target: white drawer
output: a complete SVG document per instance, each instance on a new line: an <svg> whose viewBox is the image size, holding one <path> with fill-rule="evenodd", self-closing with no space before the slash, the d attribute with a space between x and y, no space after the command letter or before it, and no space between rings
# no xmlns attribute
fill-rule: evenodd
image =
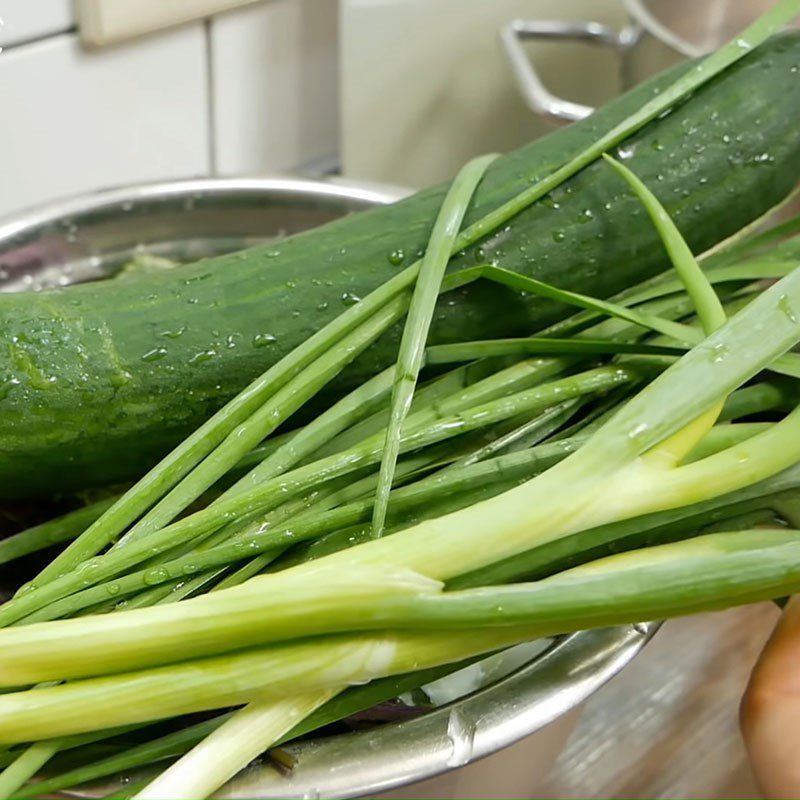
<svg viewBox="0 0 800 800"><path fill-rule="evenodd" d="M16 44L67 31L75 25L72 2L68 0L4 0L0 5L0 18L3 22L0 26L0 47L5 48Z"/></svg>
<svg viewBox="0 0 800 800"><path fill-rule="evenodd" d="M211 24L213 78L212 85L216 170L221 175L286 172L315 161L334 159L338 150L337 50L338 46L337 0L268 0L258 4L215 17Z"/></svg>
<svg viewBox="0 0 800 800"><path fill-rule="evenodd" d="M75 34L66 34L7 50L0 57L0 80L5 123L0 128L0 150L3 160L3 177L0 183L0 214L54 198L103 187L164 178L208 174L209 154L206 43L203 23L196 24L100 52L83 51Z"/></svg>

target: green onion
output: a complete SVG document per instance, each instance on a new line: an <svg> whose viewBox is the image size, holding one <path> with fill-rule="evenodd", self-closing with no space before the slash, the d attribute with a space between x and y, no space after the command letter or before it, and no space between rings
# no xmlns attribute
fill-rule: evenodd
<svg viewBox="0 0 800 800"><path fill-rule="evenodd" d="M33 585L39 585L78 566L81 562L103 549L215 448L239 425L245 421L279 389L342 338L409 287L414 280L414 271L409 269L339 316L246 388L130 489L76 541L42 571Z"/></svg>
<svg viewBox="0 0 800 800"><path fill-rule="evenodd" d="M66 572L101 550L217 446L232 430L261 406L273 393L384 304L411 286L417 277L420 262L416 262L317 333L248 387L199 429L132 488L99 520L44 570L37 579L39 583ZM452 252L457 252L496 230L529 205L544 196L563 182L731 65L791 20L797 10L797 0L782 0L773 9L758 19L736 40L747 42L747 48L732 42L721 48L671 85L560 168L468 227L455 240Z"/></svg>
<svg viewBox="0 0 800 800"><path fill-rule="evenodd" d="M271 553L273 558L285 550L288 545L316 538L369 519L374 500L370 496L363 500L352 502L327 511L317 511L300 516L288 523L265 526L232 542L222 543L210 549L160 563L157 567L127 574L113 581L80 591L53 603L25 618L25 623L39 622L68 616L112 597L122 597L145 588L230 564L256 553ZM406 487L397 489L392 494L393 512L402 512L421 507L443 495L456 495L498 483L502 484L513 483L541 472L576 449L580 442L566 441L553 445L549 444L542 447L442 471ZM91 641L103 641L111 647L110 657L119 659L123 645L108 638L113 622L103 617L69 624L75 632L72 637L62 626L60 656L64 658L73 641L83 657L91 655ZM165 634L168 630L179 631L169 622L170 614L161 611ZM93 640L92 625L98 625L104 631ZM190 646L173 641L169 647ZM175 610L169 613L181 615L181 611Z"/></svg>
<svg viewBox="0 0 800 800"><path fill-rule="evenodd" d="M559 339L543 337L529 337L527 338L501 339L440 345L429 348L426 355L426 361L429 365L450 363L475 359L475 353L480 353L482 357L491 357L517 355L608 355L623 354L662 355L675 355L685 352L683 348L669 346L649 345L645 343L583 338L579 339Z"/></svg>
<svg viewBox="0 0 800 800"><path fill-rule="evenodd" d="M382 535L395 465L399 454L402 424L409 411L423 358L425 344L448 261L471 199L487 168L496 158L495 154L472 159L456 176L443 202L433 228L426 252L421 262L398 354L395 380L392 392L391 410L380 467L380 478L376 492L373 522L373 536L377 538Z"/></svg>
<svg viewBox="0 0 800 800"><path fill-rule="evenodd" d="M98 501L70 512L53 520L45 522L0 541L0 565L74 538L103 514L117 499L112 497Z"/></svg>
<svg viewBox="0 0 800 800"><path fill-rule="evenodd" d="M164 797L189 800L209 795L238 773L242 763L249 763L306 717L339 691L331 690L327 692L316 692L306 696L293 696L281 701L267 700L262 702L256 701L236 712L193 749L179 764L169 768L137 794L137 798L159 800Z"/></svg>
<svg viewBox="0 0 800 800"><path fill-rule="evenodd" d="M125 535L117 546L126 546L140 538L144 538L168 523L241 460L243 456L261 441L307 400L316 393L405 313L408 305L407 297L402 295L388 303L360 326L344 337L310 367L293 378L256 412L234 429L194 471L186 477Z"/></svg>
<svg viewBox="0 0 800 800"><path fill-rule="evenodd" d="M7 743L143 721L167 715L213 708L253 699L265 691L276 697L288 691L301 694L467 657L565 630L663 617L784 595L800 586L800 534L784 529L714 534L688 541L611 557L534 584L443 593L427 591L417 582L417 590L399 594L389 592L375 609L376 620L396 628L400 620L410 631L325 637L115 677L89 679L70 684L0 696L0 741ZM87 702L93 702L96 713L89 716L82 712ZM418 630L422 625L433 627L429 633Z"/></svg>
<svg viewBox="0 0 800 800"><path fill-rule="evenodd" d="M308 465L218 502L131 544L85 562L80 569L19 595L0 608L0 625L8 625L69 594L111 578L152 557L194 538L212 533L223 525L250 515L267 512L293 495L301 494L323 481L346 474L366 465L377 463L382 451L383 436L377 433L352 450ZM566 399L610 389L639 378L634 370L621 367L602 367L503 398L427 425L421 424L403 433L402 450L409 451L518 415L524 411L533 412L540 411Z"/></svg>
<svg viewBox="0 0 800 800"><path fill-rule="evenodd" d="M31 778L49 761L59 748L58 740L50 740L34 744L23 753L9 766L0 773L0 799L12 796L16 790Z"/></svg>
<svg viewBox="0 0 800 800"><path fill-rule="evenodd" d="M659 203L629 169L608 160L645 205L679 274L680 284L662 278L629 291L617 304L571 293L490 265L443 276L449 256L498 227L742 55L795 13L800 4L784 0L736 41L713 55L567 164L458 233L469 197L489 162L474 164L446 201L426 256L270 370L96 520L26 591L0 609L0 625L108 609L110 596L130 596L130 605L161 604L126 615L92 616L1 631L0 684L13 688L48 678L69 682L0 695L0 742L14 743L136 724L186 712L248 704L140 796L208 794L300 719L348 684L479 655L537 635L683 613L788 593L797 588L800 533L748 528L795 515L800 443L800 407L773 424L712 426L720 411L728 420L786 404L773 385L739 388L764 368L800 377L800 357L786 352L800 340L800 272L789 270L800 253L792 240L749 262L731 263L732 253L759 253L768 242L746 234L713 260L708 280ZM436 294L482 278L585 308L565 325L526 340L463 343L424 356L472 362L414 393ZM412 308L396 368L392 401L386 409L390 371L350 395L309 426L273 445L261 441L406 311ZM603 559L531 584L453 590L459 581L507 580L510 564L541 573L600 555L603 547L628 547L728 524L734 530ZM225 480L249 450L272 447L258 467L201 510L174 521L211 486ZM33 744L0 778L10 792L62 744ZM360 544L370 514L375 536L382 534L390 497L394 535ZM172 602L209 587L241 560L250 561L207 596ZM391 493L398 453L416 453L396 466L414 482ZM80 640L100 644L93 665L77 649ZM552 357L502 367L502 363L539 352ZM426 409L420 398L441 392L439 407ZM760 278L782 279L761 293ZM720 302L711 284L725 284ZM268 575L252 576L273 561ZM594 326L598 313L613 317ZM98 554L121 535L120 545Z"/></svg>
<svg viewBox="0 0 800 800"><path fill-rule="evenodd" d="M142 666L166 662L178 651L186 658L246 645L260 644L282 636L287 628L295 636L331 631L329 617L336 626L353 602L350 591L361 592L352 575L350 588L335 592L325 618L311 615L316 591L328 594L318 574L313 577L314 586L304 591L304 604L299 606L296 595L287 594L281 585L294 579L287 573L279 573L235 591L218 593L212 598L201 598L187 605L146 610L120 621L119 617L92 617L31 629L23 627L3 632L0 637L9 654L0 668L0 684L11 685L48 680L56 677L77 677L122 669L127 665ZM563 458L571 449L569 441L544 446L536 451L516 453L505 456L397 490L396 507L425 504L433 496L484 485L493 478L507 481L530 476ZM319 535L319 529L338 530L357 520L369 518L370 502L328 512L329 522L323 516L313 521L305 534ZM732 430L718 430L711 453L732 443L750 442L765 430L762 426L746 426L729 426ZM273 531L263 535L270 542L281 542L287 536L303 539L302 527L299 531ZM272 592L265 598L262 585L273 586ZM767 426L767 434L778 426ZM57 640L59 645L57 652L52 647ZM280 604L283 596L288 606Z"/></svg>
<svg viewBox="0 0 800 800"><path fill-rule="evenodd" d="M604 153L603 158L627 183L643 204L659 233L673 265L692 300L706 333L710 333L723 325L726 320L726 315L720 302L677 228L663 207L654 196L632 171Z"/></svg>
<svg viewBox="0 0 800 800"><path fill-rule="evenodd" d="M230 718L232 714L223 714L134 747L86 766L82 766L61 775L41 781L18 791L14 797L23 798L61 790L139 768L161 760L183 755ZM387 678L348 688L297 724L284 736L278 738L273 744L278 745L309 733L448 675L472 663L474 658L443 667L421 670Z"/></svg>

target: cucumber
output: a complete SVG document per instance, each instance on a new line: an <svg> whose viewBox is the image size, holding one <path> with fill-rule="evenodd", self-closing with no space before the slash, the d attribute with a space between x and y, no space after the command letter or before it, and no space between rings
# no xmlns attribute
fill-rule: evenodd
<svg viewBox="0 0 800 800"><path fill-rule="evenodd" d="M351 216L281 242L169 270L45 292L0 295L0 311L6 346L0 349L0 497L37 496L136 477L247 383L341 311L346 304L370 291L420 255L446 187L438 186L393 205ZM790 192L800 176L800 74L800 33L777 36L625 143L617 154L655 191L696 253L705 250L766 211ZM656 234L640 205L606 164L595 163L482 243L453 259L455 268L488 260L576 291L605 297L661 271L667 264ZM467 224L559 165L635 109L686 66L682 66L610 103L585 121L556 132L496 161L479 188ZM519 335L565 316L567 309L551 302L516 296L498 287L476 285L447 296L439 306L430 338L435 342ZM339 389L372 373L396 357L397 331L388 333L341 377Z"/></svg>

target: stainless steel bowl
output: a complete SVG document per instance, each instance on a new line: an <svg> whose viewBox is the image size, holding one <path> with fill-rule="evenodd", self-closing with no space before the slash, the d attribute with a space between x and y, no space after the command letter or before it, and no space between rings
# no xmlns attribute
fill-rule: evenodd
<svg viewBox="0 0 800 800"><path fill-rule="evenodd" d="M201 180L139 186L94 194L32 210L0 224L0 290L11 291L61 285L108 275L139 251L180 259L199 258L314 226L344 214L399 199L403 190L360 183L310 181L295 179L250 179L246 180ZM333 798L362 796L421 781L489 755L537 731L582 702L619 671L639 652L655 628L650 624L584 632L552 641L536 656L504 678L421 717L359 732L314 739L289 746L294 765L290 771L279 771L268 763L250 767L218 796L250 798ZM101 795L111 789L107 786L87 789L86 795Z"/></svg>

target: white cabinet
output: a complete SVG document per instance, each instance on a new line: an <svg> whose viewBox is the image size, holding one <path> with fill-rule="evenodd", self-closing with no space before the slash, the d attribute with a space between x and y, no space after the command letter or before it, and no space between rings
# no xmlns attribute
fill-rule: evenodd
<svg viewBox="0 0 800 800"><path fill-rule="evenodd" d="M335 162L338 146L337 38L337 0L267 0L258 4L215 17L211 24L212 97L215 163L217 173L223 175L287 172L314 163Z"/></svg>
<svg viewBox="0 0 800 800"><path fill-rule="evenodd" d="M210 157L209 117L205 28L202 22L103 51L85 51L74 34L65 34L8 49L0 55L0 101L4 110L0 141L3 167L0 179L0 214L62 196L109 186L167 178L208 174Z"/></svg>
<svg viewBox="0 0 800 800"><path fill-rule="evenodd" d="M72 0L1 0L0 5L0 47L4 48L50 35L65 32L75 25Z"/></svg>
<svg viewBox="0 0 800 800"><path fill-rule="evenodd" d="M184 0L169 2L162 0L75 0L81 36L84 41L90 44L100 46L145 34L149 32L209 16L255 0Z"/></svg>

